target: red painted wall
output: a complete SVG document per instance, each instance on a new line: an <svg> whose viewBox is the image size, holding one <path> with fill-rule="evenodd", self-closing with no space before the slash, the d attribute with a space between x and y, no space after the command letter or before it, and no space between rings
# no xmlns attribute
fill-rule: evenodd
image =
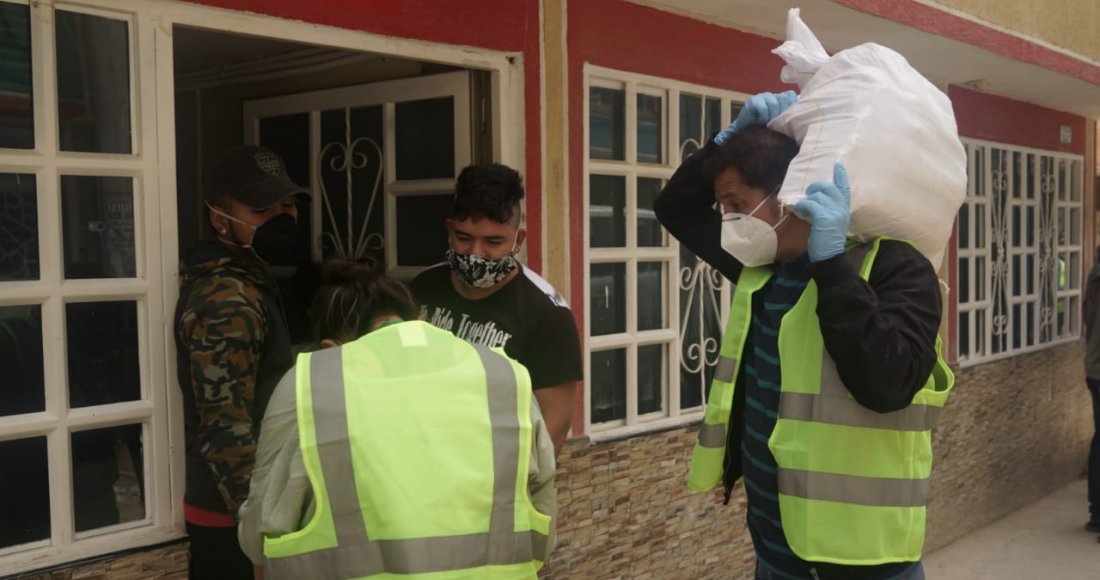
<svg viewBox="0 0 1100 580"><path fill-rule="evenodd" d="M951 86L948 93L953 105L961 136L1033 148L1085 155L1085 141L1086 121L1084 117L998 96L983 93L957 86ZM1059 139L1059 127L1067 124L1073 129L1073 141L1069 144L1060 144Z"/></svg>
<svg viewBox="0 0 1100 580"><path fill-rule="evenodd" d="M480 0L476 2L460 2L446 0L188 0L193 3L366 32L378 35L473 47L497 51L521 53L524 61L525 127L525 162L524 179L528 195L527 206L529 233L527 245L528 261L539 272L542 268L542 212L540 96L540 32L539 0Z"/></svg>
<svg viewBox="0 0 1100 580"><path fill-rule="evenodd" d="M442 0L188 0L193 3L267 15L396 37L418 39L451 44L466 45L505 51L519 51L525 48L525 36L530 24L537 36L538 3L534 2L506 0L480 0L476 2L459 2Z"/></svg>

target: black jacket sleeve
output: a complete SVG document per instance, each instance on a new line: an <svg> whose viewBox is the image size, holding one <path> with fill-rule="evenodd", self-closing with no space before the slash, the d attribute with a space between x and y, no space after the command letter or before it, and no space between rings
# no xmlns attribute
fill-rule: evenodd
<svg viewBox="0 0 1100 580"><path fill-rule="evenodd" d="M714 152L716 146L712 139L705 147L684 161L657 197L653 208L660 223L678 240L692 252L731 281L736 281L743 267L739 262L721 248L721 215L716 209L713 182L704 175L703 167L706 159Z"/></svg>
<svg viewBox="0 0 1100 580"><path fill-rule="evenodd" d="M907 407L915 394L926 382L937 359L935 345L942 312L942 303L938 281L933 266L914 248L906 242L883 240L868 281L862 280L845 254L811 265L811 271L819 292L817 311L825 347L835 362L842 381L860 405L877 412L886 413Z"/></svg>

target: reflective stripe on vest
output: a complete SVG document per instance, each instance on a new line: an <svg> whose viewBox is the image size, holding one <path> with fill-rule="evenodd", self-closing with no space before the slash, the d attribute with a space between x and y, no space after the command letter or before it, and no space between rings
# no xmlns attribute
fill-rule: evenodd
<svg viewBox="0 0 1100 580"><path fill-rule="evenodd" d="M703 447L712 448L724 448L728 427L728 422L713 424L702 424L698 433L698 444ZM732 358L720 355L715 370L713 380L728 383L732 383L737 367L737 360Z"/></svg>
<svg viewBox="0 0 1100 580"><path fill-rule="evenodd" d="M832 359L826 355L822 357L821 386L821 395L786 392L780 394L780 416L787 419L829 424L904 431L926 431L932 428L940 412L940 407L915 402L904 409L888 413L870 412L850 396L840 379Z"/></svg>
<svg viewBox="0 0 1100 580"><path fill-rule="evenodd" d="M467 535L386 540L371 540L360 506L348 434L341 348L330 348L309 355L311 391L318 454L336 536L336 547L279 557L267 557L267 575L274 580L320 577L331 578L364 578L379 574L420 574L545 561L548 535L534 530L515 533L515 490L520 455L517 388L515 374L509 360L483 346L473 344L484 366L488 389L489 413L494 435L502 432L507 435L492 439L493 479L493 503L488 532Z"/></svg>

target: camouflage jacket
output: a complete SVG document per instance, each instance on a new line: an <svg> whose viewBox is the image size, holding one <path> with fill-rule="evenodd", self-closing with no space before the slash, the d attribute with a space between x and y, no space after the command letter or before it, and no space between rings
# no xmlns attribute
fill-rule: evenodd
<svg viewBox="0 0 1100 580"><path fill-rule="evenodd" d="M248 494L260 422L274 387L293 363L289 333L275 281L266 273L219 244L207 244L196 249L181 267L181 286L175 319L178 377L184 400L185 451L187 466L185 500L187 504L214 512L234 514Z"/></svg>

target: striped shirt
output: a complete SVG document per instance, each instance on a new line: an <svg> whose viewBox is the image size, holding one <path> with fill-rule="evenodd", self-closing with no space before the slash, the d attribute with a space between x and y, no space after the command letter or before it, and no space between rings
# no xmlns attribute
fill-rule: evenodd
<svg viewBox="0 0 1100 580"><path fill-rule="evenodd" d="M807 255L787 263L773 266L775 274L753 298L752 318L743 353L742 375L745 392L745 416L741 455L744 483L748 500L747 520L757 558L757 579L827 579L831 576L823 571L844 568L853 573L853 568L811 563L801 559L792 552L783 531L778 499L777 463L768 446L768 440L776 424L780 398L781 373L779 363L778 335L781 320L796 304L811 279L810 265ZM843 576L868 580L883 580L904 577L915 565L912 561L872 567L862 567L856 574Z"/></svg>

